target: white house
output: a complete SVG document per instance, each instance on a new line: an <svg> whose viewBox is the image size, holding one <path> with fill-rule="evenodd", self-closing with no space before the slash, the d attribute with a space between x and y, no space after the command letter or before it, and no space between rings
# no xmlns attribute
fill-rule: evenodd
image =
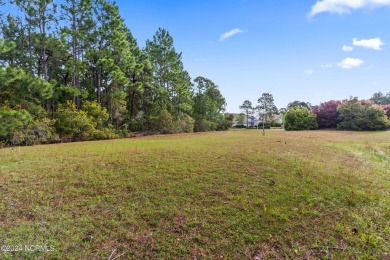
<svg viewBox="0 0 390 260"><path fill-rule="evenodd" d="M254 116L249 116L248 121L248 125L251 126L256 126L262 121L258 118Z"/></svg>

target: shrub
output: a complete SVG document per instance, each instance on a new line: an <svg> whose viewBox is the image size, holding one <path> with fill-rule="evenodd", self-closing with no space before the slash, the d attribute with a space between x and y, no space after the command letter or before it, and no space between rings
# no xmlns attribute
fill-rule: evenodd
<svg viewBox="0 0 390 260"><path fill-rule="evenodd" d="M112 125L108 124L109 115L106 108L102 107L98 102L94 101L86 101L82 106L82 111L86 112L87 115L95 128L92 132L92 140L98 140L111 139L116 138L113 127ZM128 131L128 125L123 125L118 131L119 136L123 137L127 137L130 135Z"/></svg>
<svg viewBox="0 0 390 260"><path fill-rule="evenodd" d="M278 122L275 122L270 126L275 127L282 127L282 123Z"/></svg>
<svg viewBox="0 0 390 260"><path fill-rule="evenodd" d="M145 120L142 118L134 118L130 120L129 119L130 130L135 131L144 131L145 129Z"/></svg>
<svg viewBox="0 0 390 260"><path fill-rule="evenodd" d="M39 119L33 120L27 125L22 129L21 129L14 134L12 138L12 143L15 145L34 145L44 143L52 143L58 141L59 137L55 130L53 126L53 121L47 118L42 118L44 119Z"/></svg>
<svg viewBox="0 0 390 260"><path fill-rule="evenodd" d="M95 140L101 140L112 139L117 138L117 135L112 130L108 128L105 128L102 130L97 129L93 130L92 135L92 139ZM128 133L125 135L121 135L117 134L121 137L128 137L131 135Z"/></svg>
<svg viewBox="0 0 390 260"><path fill-rule="evenodd" d="M212 122L205 119L198 119L200 120L196 120L195 123L194 128L195 132L201 132L212 131L216 129L216 124Z"/></svg>
<svg viewBox="0 0 390 260"><path fill-rule="evenodd" d="M129 130L129 126L127 124L123 124L117 129L116 134L117 135L113 134L113 133L111 129L105 129L107 133L107 131L111 131L111 135L114 136L109 138L114 138L118 136L118 137L125 138L131 137L131 132ZM113 127L112 124L111 127Z"/></svg>
<svg viewBox="0 0 390 260"><path fill-rule="evenodd" d="M281 127L282 125L283 124L275 120L270 120L266 122L265 121L264 128L266 129L270 129L272 127ZM258 128L261 129L263 128L263 123L261 122L258 123Z"/></svg>
<svg viewBox="0 0 390 260"><path fill-rule="evenodd" d="M190 133L194 132L194 119L188 115L185 114L178 120L176 124L177 124L177 132L182 133Z"/></svg>
<svg viewBox="0 0 390 260"><path fill-rule="evenodd" d="M86 101L82 106L82 111L85 111L90 120L91 121L92 121L95 126L95 128L101 130L105 128L107 126L107 122L109 118L109 114L107 113L107 109L101 106L98 102L94 101Z"/></svg>
<svg viewBox="0 0 390 260"><path fill-rule="evenodd" d="M232 126L234 118L234 115L232 114L226 114L223 119L222 119L218 121L216 130L219 131L224 131L230 129Z"/></svg>
<svg viewBox="0 0 390 260"><path fill-rule="evenodd" d="M282 123L276 120L270 120L266 123L271 127L281 127L282 125Z"/></svg>
<svg viewBox="0 0 390 260"><path fill-rule="evenodd" d="M310 113L308 109L304 108L293 108L288 110L285 116L285 130L310 130L317 129L318 127L316 119L316 116Z"/></svg>
<svg viewBox="0 0 390 260"><path fill-rule="evenodd" d="M232 122L227 120L223 120L219 121L216 127L216 130L219 131L224 131L230 129L232 126Z"/></svg>
<svg viewBox="0 0 390 260"><path fill-rule="evenodd" d="M150 118L151 129L157 131L158 131L163 134L168 134L175 133L175 124L174 124L172 115L166 110L162 110L160 114L158 116L154 116Z"/></svg>
<svg viewBox="0 0 390 260"><path fill-rule="evenodd" d="M54 126L57 132L64 141L72 141L93 140L93 131L95 130L94 123L85 111L78 111L73 103L69 102L65 107L61 105L58 108L55 114L55 122Z"/></svg>
<svg viewBox="0 0 390 260"><path fill-rule="evenodd" d="M265 122L264 125L264 129L270 129L270 127L271 127L269 122ZM263 129L263 122L259 122L258 125L258 129Z"/></svg>
<svg viewBox="0 0 390 260"><path fill-rule="evenodd" d="M11 109L8 107L0 107L0 142L7 144L18 145L13 143L13 139L19 135L19 131L22 131L32 119L32 117L29 112L23 109L17 110Z"/></svg>
<svg viewBox="0 0 390 260"><path fill-rule="evenodd" d="M342 103L338 108L339 116L339 120L338 129L355 130L359 131L366 130L382 130L390 126L389 120L387 117L383 108L377 105L374 105L368 102L364 103L357 100L357 98L351 98L351 99Z"/></svg>

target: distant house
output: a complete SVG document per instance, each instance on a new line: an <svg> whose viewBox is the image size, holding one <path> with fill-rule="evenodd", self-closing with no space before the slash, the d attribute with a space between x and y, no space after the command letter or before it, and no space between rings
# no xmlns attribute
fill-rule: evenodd
<svg viewBox="0 0 390 260"><path fill-rule="evenodd" d="M254 116L249 116L248 121L248 125L251 126L257 126L261 120L258 118Z"/></svg>
<svg viewBox="0 0 390 260"><path fill-rule="evenodd" d="M261 120L259 118L252 115L251 114L248 118L248 125L251 126L257 126L257 125ZM239 118L241 114L233 114L234 116L232 127L234 127L238 125L241 125L240 121L239 123ZM244 125L246 126L247 124L247 118L245 114L245 120L243 124Z"/></svg>
<svg viewBox="0 0 390 260"><path fill-rule="evenodd" d="M258 116L250 115L248 118L248 126L250 127L254 127L258 125L258 124L262 122L262 116ZM267 117L267 120L274 120L278 122L278 123L282 123L282 115L272 115ZM232 127L234 127L241 124L239 121L239 116L242 114L233 114L234 116ZM246 116L245 114L245 121L243 125L247 126Z"/></svg>

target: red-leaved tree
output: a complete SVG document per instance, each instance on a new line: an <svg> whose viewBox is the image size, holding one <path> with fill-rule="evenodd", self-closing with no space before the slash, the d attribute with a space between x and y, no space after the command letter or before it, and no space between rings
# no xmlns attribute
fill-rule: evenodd
<svg viewBox="0 0 390 260"><path fill-rule="evenodd" d="M337 107L343 102L336 100L332 100L320 104L319 106L313 106L312 109L312 113L316 115L317 115L317 121L319 128L335 128L337 127L338 119L338 114Z"/></svg>

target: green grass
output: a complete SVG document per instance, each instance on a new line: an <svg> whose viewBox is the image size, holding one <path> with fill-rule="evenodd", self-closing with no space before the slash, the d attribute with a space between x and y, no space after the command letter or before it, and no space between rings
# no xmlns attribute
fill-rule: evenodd
<svg viewBox="0 0 390 260"><path fill-rule="evenodd" d="M226 132L163 136L107 141L48 145L0 150L0 244L5 245L46 245L54 247L54 252L0 252L0 259L107 259L122 255L115 259L164 258L202 259L207 258L263 259L298 258L332 258L383 259L390 256L390 132L364 133L331 131L287 132L271 129L263 137L260 131L236 130Z"/></svg>

